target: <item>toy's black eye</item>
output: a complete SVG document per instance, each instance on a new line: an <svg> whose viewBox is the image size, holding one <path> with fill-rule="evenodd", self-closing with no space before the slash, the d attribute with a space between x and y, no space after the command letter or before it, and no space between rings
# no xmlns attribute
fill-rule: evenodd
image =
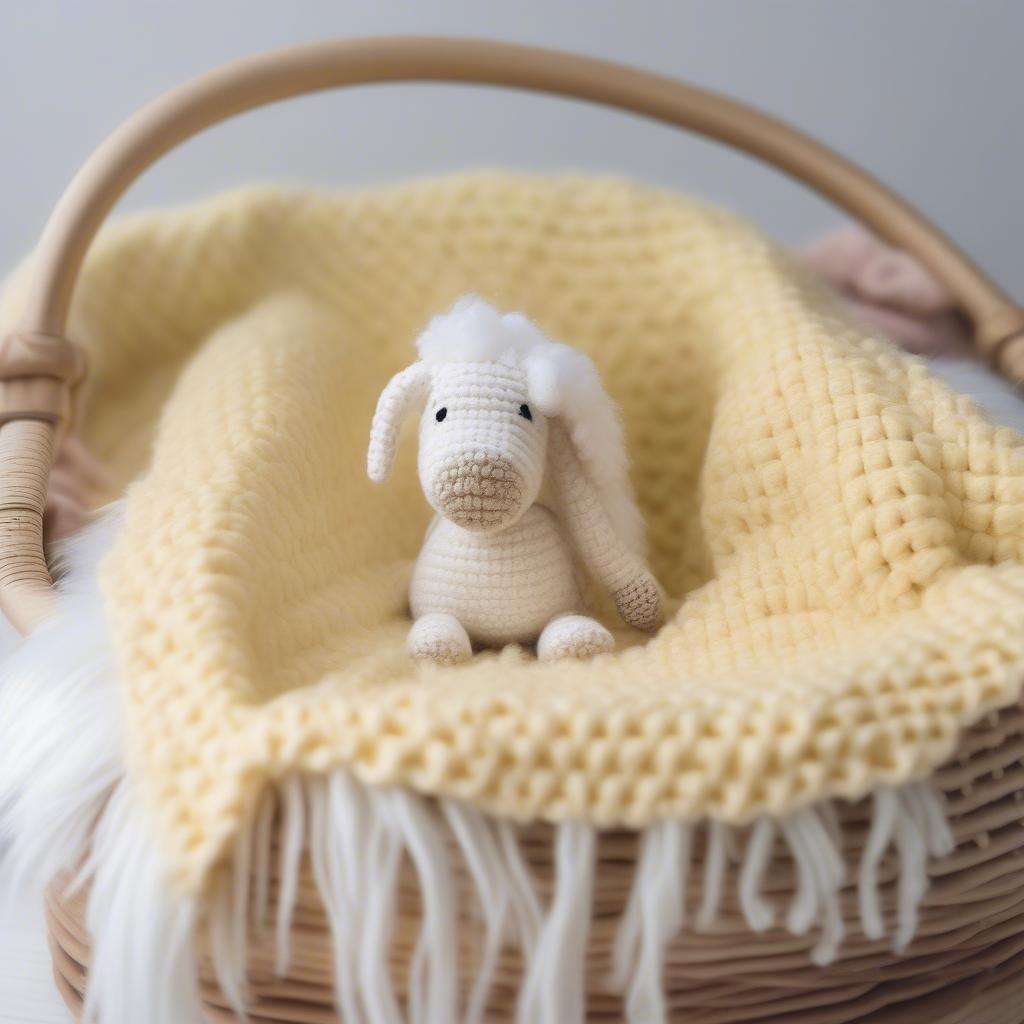
<svg viewBox="0 0 1024 1024"><path fill-rule="evenodd" d="M435 413L435 418L437 422L442 422L446 418L447 412L447 407L442 407Z"/></svg>
<svg viewBox="0 0 1024 1024"><path fill-rule="evenodd" d="M519 414L527 420L532 421L532 414L530 409L528 405L524 403L520 405Z"/></svg>

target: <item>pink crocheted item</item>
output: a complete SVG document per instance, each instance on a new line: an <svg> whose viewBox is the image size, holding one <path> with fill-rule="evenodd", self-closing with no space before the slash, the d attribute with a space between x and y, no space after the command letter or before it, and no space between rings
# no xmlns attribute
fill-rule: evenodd
<svg viewBox="0 0 1024 1024"><path fill-rule="evenodd" d="M801 254L802 259L836 288L859 318L880 330L893 341L910 352L930 356L953 356L967 358L974 356L967 321L943 286L907 253L892 248L858 228L843 228L832 232L807 247Z"/></svg>

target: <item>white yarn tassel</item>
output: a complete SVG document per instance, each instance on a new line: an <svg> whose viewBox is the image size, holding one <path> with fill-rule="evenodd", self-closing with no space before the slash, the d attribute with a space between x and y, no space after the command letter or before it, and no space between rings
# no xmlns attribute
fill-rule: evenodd
<svg viewBox="0 0 1024 1024"><path fill-rule="evenodd" d="M941 796L928 782L916 782L896 788L882 787L875 792L871 827L862 855L858 880L859 907L863 931L868 938L879 939L886 933L879 906L878 864L885 853L894 843L899 861L897 888L896 925L892 947L899 952L905 950L916 932L920 904L928 888L928 858L945 856L952 852L955 844L945 813Z"/></svg>
<svg viewBox="0 0 1024 1024"><path fill-rule="evenodd" d="M826 821L817 807L809 807L783 819L780 824L792 852L798 878L797 891L791 907L788 925L795 934L804 934L815 920L820 920L822 927L819 941L812 950L812 960L820 966L833 961L845 930L839 900L839 891L844 878L845 866Z"/></svg>
<svg viewBox="0 0 1024 1024"><path fill-rule="evenodd" d="M929 884L928 865L929 856L941 856L949 853L953 847L953 840L938 797L932 788L925 784L915 783L901 787L897 792L900 812L897 817L895 837L900 863L900 874L897 903L897 926L894 938L894 950L904 952L917 931L919 908Z"/></svg>
<svg viewBox="0 0 1024 1024"><path fill-rule="evenodd" d="M707 827L707 843L705 855L702 899L696 918L696 926L699 931L705 931L711 928L717 920L727 866L728 826L718 820L711 820Z"/></svg>
<svg viewBox="0 0 1024 1024"><path fill-rule="evenodd" d="M776 910L761 896L761 886L770 861L776 831L774 821L768 817L761 817L754 823L748 839L739 880L739 897L741 909L748 924L754 932L764 932L774 924Z"/></svg>
<svg viewBox="0 0 1024 1024"><path fill-rule="evenodd" d="M525 959L529 961L535 956L543 927L544 915L537 889L537 884L525 859L514 825L506 821L499 821L495 825L512 902L512 907L518 931L519 944Z"/></svg>
<svg viewBox="0 0 1024 1024"><path fill-rule="evenodd" d="M390 789L386 795L386 806L418 875L421 907L420 933L414 950L409 972L408 1019L412 1024L427 1024L456 1019L458 952L455 913L455 894L444 836L436 812L425 801L403 789Z"/></svg>
<svg viewBox="0 0 1024 1024"><path fill-rule="evenodd" d="M923 825L925 832L925 839L929 854L934 857L948 856L955 849L955 841L949 823L942 793L927 782L916 782L903 787L904 794L918 809L916 817Z"/></svg>
<svg viewBox="0 0 1024 1024"><path fill-rule="evenodd" d="M336 772L325 778L313 778L308 781L307 790L310 809L310 831L309 840L311 868L331 931L337 1004L347 1024L365 1024L357 980L359 937L357 909L361 891L361 870L367 858L358 844L368 831L363 790L346 773Z"/></svg>
<svg viewBox="0 0 1024 1024"><path fill-rule="evenodd" d="M389 960L403 847L400 834L386 813L384 794L368 788L371 825L365 846L363 876L366 886L358 901L361 939L359 970L359 983L368 1019L374 1024L404 1024L393 987Z"/></svg>
<svg viewBox="0 0 1024 1024"><path fill-rule="evenodd" d="M463 1024L481 1024L494 974L505 938L512 895L503 880L502 853L491 822L475 809L450 800L440 802L443 815L457 843L476 890L477 906L484 927L484 939L476 965L476 975L467 1002Z"/></svg>
<svg viewBox="0 0 1024 1024"><path fill-rule="evenodd" d="M252 847L255 832L252 828L242 828L236 840L233 860L216 872L211 890L208 914L210 943L215 975L222 992L241 1024L247 1024L247 958L249 918L248 911L249 888L252 877Z"/></svg>
<svg viewBox="0 0 1024 1024"><path fill-rule="evenodd" d="M685 917L685 902L692 841L692 826L679 822L659 823L646 830L641 841L635 881L616 938L614 953L614 980L617 990L625 991L626 1019L630 1022L663 1021L666 1015L663 974L666 947L682 930Z"/></svg>
<svg viewBox="0 0 1024 1024"><path fill-rule="evenodd" d="M280 977L286 976L290 961L290 944L292 920L297 895L298 877L305 840L305 803L302 783L298 776L290 776L281 783L282 802L281 825L280 886L276 928L276 951L275 972Z"/></svg>
<svg viewBox="0 0 1024 1024"><path fill-rule="evenodd" d="M258 805L253 826L253 926L261 934L266 926L269 910L269 894L271 867L272 832L277 801L276 792L269 787Z"/></svg>
<svg viewBox="0 0 1024 1024"><path fill-rule="evenodd" d="M873 810L869 832L862 853L858 881L859 906L862 929L867 938L877 940L884 935L885 929L879 902L878 867L883 856L890 844L895 830L898 802L894 790L882 786L873 793Z"/></svg>
<svg viewBox="0 0 1024 1024"><path fill-rule="evenodd" d="M528 962L526 973L521 985L517 1019L522 1024L583 1024L585 1011L584 982L586 942L590 927L596 832L592 826L571 822L558 826L555 839L556 864L554 893L535 952Z"/></svg>

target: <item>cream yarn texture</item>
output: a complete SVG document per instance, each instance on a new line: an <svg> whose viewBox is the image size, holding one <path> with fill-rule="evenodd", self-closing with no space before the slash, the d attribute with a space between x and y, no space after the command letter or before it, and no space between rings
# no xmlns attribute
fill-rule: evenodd
<svg viewBox="0 0 1024 1024"><path fill-rule="evenodd" d="M425 358L395 376L383 391L374 416L367 460L369 477L381 483L391 474L402 416L421 405L418 469L423 492L438 516L429 527L410 582L410 606L415 620L409 643L411 655L451 664L469 659L472 642L493 646L536 643L539 658L590 657L614 648L613 636L598 622L579 614L587 605L581 573L583 565L612 593L623 622L652 633L662 622L661 595L641 557L634 522L639 519L628 477L621 427L590 359L546 337L521 314L501 314L479 297L466 296L448 313L434 318L417 345ZM615 509L630 521L623 534L616 533ZM551 507L538 501L549 476ZM601 483L609 503L601 500Z"/></svg>
<svg viewBox="0 0 1024 1024"><path fill-rule="evenodd" d="M131 777L146 797L179 888L196 893L272 778L346 767L362 780L457 798L498 816L634 826L710 815L734 824L925 775L950 755L962 728L1019 697L1024 659L1024 455L1023 441L846 316L775 248L734 218L675 197L613 181L476 174L346 196L249 190L184 210L134 218L108 231L92 252L75 300L72 334L91 350L83 423L87 440L128 488L124 529L102 571L107 615L117 652ZM634 486L647 527L650 565L668 596L667 622L653 639L624 627L595 587L597 617L616 634L616 653L548 664L515 646L448 668L413 663L407 653L409 579L431 515L417 479L413 438L399 447L391 482L380 488L366 478L366 431L383 386L410 361L409 342L429 319L469 291L530 316L545 333L591 355L622 415ZM17 314L17 287L4 306L5 325Z"/></svg>

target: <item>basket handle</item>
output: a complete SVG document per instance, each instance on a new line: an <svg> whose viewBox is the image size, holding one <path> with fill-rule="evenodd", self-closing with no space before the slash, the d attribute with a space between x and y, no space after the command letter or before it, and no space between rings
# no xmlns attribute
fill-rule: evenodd
<svg viewBox="0 0 1024 1024"><path fill-rule="evenodd" d="M82 374L82 360L64 336L72 292L87 249L111 208L140 174L179 143L228 117L292 96L343 86L402 81L468 82L518 88L571 97L626 110L714 138L776 166L834 201L888 242L911 253L945 285L973 322L977 347L1014 381L1024 381L1024 312L929 221L871 176L795 129L725 97L664 77L605 61L525 46L462 38L384 37L334 40L275 51L228 64L162 96L131 117L98 148L74 178L49 219L36 252L34 275L21 331L0 343L0 600L0 607L20 630L27 633L47 617L52 606L52 586L42 546L42 519L57 434L70 415L70 390Z"/></svg>

